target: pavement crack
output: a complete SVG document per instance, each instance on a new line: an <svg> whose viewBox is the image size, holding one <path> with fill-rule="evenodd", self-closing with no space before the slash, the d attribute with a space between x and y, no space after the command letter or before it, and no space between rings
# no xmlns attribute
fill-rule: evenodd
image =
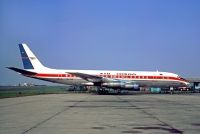
<svg viewBox="0 0 200 134"><path fill-rule="evenodd" d="M8 105L6 105L0 106L0 108L8 107L12 106L16 106L28 103L37 102L42 101L40 100L31 100L33 101L20 102Z"/></svg>
<svg viewBox="0 0 200 134"><path fill-rule="evenodd" d="M171 131L174 132L181 134L184 132L180 130L176 128L175 128L169 124L163 121L157 117L143 109L138 106L131 103L130 101L122 99L121 97L117 96L120 100L125 101L131 106L135 107L136 109L142 112L152 118L156 120L162 124L162 125L167 127L170 128Z"/></svg>
<svg viewBox="0 0 200 134"><path fill-rule="evenodd" d="M82 102L85 102L83 101L89 97L87 95L87 97L81 100L74 103L74 104L67 107L56 113L42 121L36 124L30 128L21 133L21 134L25 134L31 131L41 125L54 118L55 117L68 110L71 109L77 105Z"/></svg>

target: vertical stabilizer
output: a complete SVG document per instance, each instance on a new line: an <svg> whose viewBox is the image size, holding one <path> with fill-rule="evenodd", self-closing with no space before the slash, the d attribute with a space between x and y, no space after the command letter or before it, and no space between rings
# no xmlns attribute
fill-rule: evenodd
<svg viewBox="0 0 200 134"><path fill-rule="evenodd" d="M22 43L24 44L19 44L19 47L21 55L24 68L25 69L38 69L36 70L40 69L45 68L33 53L26 44Z"/></svg>

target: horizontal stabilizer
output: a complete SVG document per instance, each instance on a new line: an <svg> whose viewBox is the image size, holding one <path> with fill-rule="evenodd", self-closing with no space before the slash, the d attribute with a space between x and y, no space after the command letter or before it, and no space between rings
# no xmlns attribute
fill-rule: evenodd
<svg viewBox="0 0 200 134"><path fill-rule="evenodd" d="M11 70L15 71L24 75L36 75L37 73L25 70L13 67L5 67Z"/></svg>

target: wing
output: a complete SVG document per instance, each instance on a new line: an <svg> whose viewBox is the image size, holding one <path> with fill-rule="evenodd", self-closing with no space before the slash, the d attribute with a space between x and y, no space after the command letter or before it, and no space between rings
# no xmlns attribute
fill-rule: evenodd
<svg viewBox="0 0 200 134"><path fill-rule="evenodd" d="M102 82L103 77L98 76L94 75L87 74L76 72L65 72L73 75L74 75L81 78L90 82Z"/></svg>
<svg viewBox="0 0 200 134"><path fill-rule="evenodd" d="M90 82L95 82L93 83L98 82L106 82L117 81L115 79L107 78L100 76L88 74L76 72L65 72L73 75L74 75L81 78Z"/></svg>
<svg viewBox="0 0 200 134"><path fill-rule="evenodd" d="M135 89L139 87L139 83L138 85L135 81L132 81L120 79L107 78L100 76L88 74L76 72L65 72L71 74L75 76L83 79L89 82L95 83L93 84L95 85L102 86L110 88L116 88L114 89L118 88L129 89L133 89L133 88Z"/></svg>

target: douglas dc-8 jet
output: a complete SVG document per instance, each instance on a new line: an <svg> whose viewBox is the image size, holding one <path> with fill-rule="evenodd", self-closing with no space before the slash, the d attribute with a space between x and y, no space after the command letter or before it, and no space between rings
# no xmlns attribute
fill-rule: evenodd
<svg viewBox="0 0 200 134"><path fill-rule="evenodd" d="M169 88L182 87L189 86L189 82L178 75L173 73L156 71L120 71L92 70L73 70L53 69L49 68L42 65L41 63L29 48L26 44L19 44L19 47L24 68L24 69L17 68L13 67L8 67L8 68L17 72L25 76L33 78L47 81L57 83L69 85L90 86L95 86L99 88L97 89L101 89L110 88L118 90L135 90L141 87L162 87Z"/></svg>

